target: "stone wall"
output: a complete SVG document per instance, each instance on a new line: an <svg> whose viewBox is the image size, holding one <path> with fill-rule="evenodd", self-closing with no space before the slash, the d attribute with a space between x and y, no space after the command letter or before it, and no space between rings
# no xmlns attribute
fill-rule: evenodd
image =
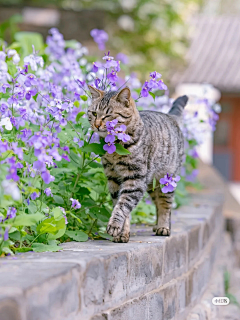
<svg viewBox="0 0 240 320"><path fill-rule="evenodd" d="M27 253L11 258L0 259L0 320L7 320L104 320L142 320L197 319L215 319L207 317L207 313L217 315L219 310L210 303L213 295L224 296L222 263L220 252L224 247L223 219L222 215L223 193L223 185L221 180L211 168L204 166L201 170L201 180L206 185L202 191L191 193L189 204L172 213L172 237L155 237L150 227L136 227L132 231L132 236L129 244L117 244L106 241L89 241L85 243L70 242L63 245L64 251L56 253ZM204 318L197 314L203 298L207 309ZM206 309L200 307L201 312Z"/></svg>

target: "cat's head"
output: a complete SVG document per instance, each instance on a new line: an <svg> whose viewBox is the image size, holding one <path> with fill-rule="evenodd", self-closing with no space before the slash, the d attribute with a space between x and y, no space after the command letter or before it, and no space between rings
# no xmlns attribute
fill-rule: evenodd
<svg viewBox="0 0 240 320"><path fill-rule="evenodd" d="M118 120L118 125L124 124L127 128L131 122L132 118L136 112L135 109L136 109L134 101L131 97L131 93L128 87L123 88L122 90L118 92L113 91L105 92L101 90L95 88L89 85L88 86L92 96L92 103L88 109L88 119L91 125L91 128L101 136L104 137L107 135L106 122L116 119Z"/></svg>

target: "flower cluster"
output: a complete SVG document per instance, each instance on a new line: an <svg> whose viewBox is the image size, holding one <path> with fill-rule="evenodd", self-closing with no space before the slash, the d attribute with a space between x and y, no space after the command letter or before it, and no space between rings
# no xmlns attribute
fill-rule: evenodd
<svg viewBox="0 0 240 320"><path fill-rule="evenodd" d="M165 85L162 79L159 79L163 76L162 75L155 71L150 73L150 79L149 81L145 81L144 85L142 86L141 95L143 97L148 97L149 93L155 90L167 90L167 88L166 83Z"/></svg>
<svg viewBox="0 0 240 320"><path fill-rule="evenodd" d="M167 173L164 177L165 178L161 178L159 181L161 185L161 189L163 193L173 192L176 188L177 186L177 182L180 181L180 176L177 175L175 178L171 175Z"/></svg>
<svg viewBox="0 0 240 320"><path fill-rule="evenodd" d="M119 140L123 142L127 142L130 140L130 136L129 135L125 133L127 128L126 127L125 125L120 125L119 127L115 128L118 122L118 121L117 119L110 121L106 121L106 125L108 133L105 139L106 144L102 148L110 154L114 153L116 150L116 148L115 141Z"/></svg>
<svg viewBox="0 0 240 320"><path fill-rule="evenodd" d="M103 30L97 29L93 29L90 33L94 40L98 45L100 50L105 50L105 42L109 41L108 40L108 34Z"/></svg>

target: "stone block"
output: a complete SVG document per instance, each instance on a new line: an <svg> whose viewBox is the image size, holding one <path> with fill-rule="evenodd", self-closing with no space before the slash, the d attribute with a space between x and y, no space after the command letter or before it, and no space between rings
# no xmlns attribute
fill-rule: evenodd
<svg viewBox="0 0 240 320"><path fill-rule="evenodd" d="M0 300L0 319L3 320L25 320L26 318L21 312L20 308L17 302L12 299L2 299L4 300Z"/></svg>
<svg viewBox="0 0 240 320"><path fill-rule="evenodd" d="M150 291L158 287L162 284L162 277L163 255L163 246L160 242L159 244L151 243L151 244L139 246L136 250L131 250L129 264L129 274L128 293L128 297L132 297L134 293L142 294L147 291L145 290Z"/></svg>
<svg viewBox="0 0 240 320"><path fill-rule="evenodd" d="M200 244L201 228L201 224L199 224L189 230L188 233L188 267L190 268L197 259L200 251Z"/></svg>
<svg viewBox="0 0 240 320"><path fill-rule="evenodd" d="M163 283L165 283L178 276L185 272L187 268L187 235L188 234L185 233L172 237L166 239L164 254L163 275Z"/></svg>

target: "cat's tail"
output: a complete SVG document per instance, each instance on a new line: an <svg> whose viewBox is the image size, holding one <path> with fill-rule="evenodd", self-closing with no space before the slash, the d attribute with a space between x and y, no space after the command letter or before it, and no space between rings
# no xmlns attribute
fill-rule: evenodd
<svg viewBox="0 0 240 320"><path fill-rule="evenodd" d="M188 101L188 97L185 95L183 96L182 96L176 99L173 103L172 107L168 113L168 114L180 117L182 114L183 110L186 105Z"/></svg>

